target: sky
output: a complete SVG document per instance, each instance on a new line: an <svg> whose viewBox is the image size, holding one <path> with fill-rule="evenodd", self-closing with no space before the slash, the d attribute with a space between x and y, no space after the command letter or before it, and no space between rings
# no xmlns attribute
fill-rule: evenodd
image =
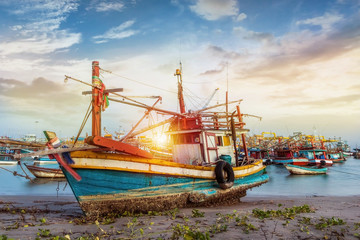
<svg viewBox="0 0 360 240"><path fill-rule="evenodd" d="M345 140L353 147L360 145L360 0L336 0L300 1L280 0L276 1L260 0L108 0L0 0L0 136L21 137L32 132L42 137L42 130L53 130L61 137L76 136L82 123L91 98L81 93L90 90L89 86L72 80L64 81L65 75L91 83L91 63L95 60L100 62L100 67L111 72L102 71L101 78L107 88L124 88L123 96L162 96L162 103L155 106L168 110L178 111L175 70L182 63L186 110L195 110L225 101L225 93L228 89L230 100L242 99L240 106L242 113L262 116L261 122L258 118L248 117L244 119L250 135L265 132L274 132L279 136L288 136L300 132ZM110 101L110 106L102 113L102 124L111 133L118 131L127 132L144 115L144 110ZM152 114L143 124L163 120L164 116ZM137 100L152 105L157 99L139 98ZM81 135L91 132L88 122Z"/></svg>

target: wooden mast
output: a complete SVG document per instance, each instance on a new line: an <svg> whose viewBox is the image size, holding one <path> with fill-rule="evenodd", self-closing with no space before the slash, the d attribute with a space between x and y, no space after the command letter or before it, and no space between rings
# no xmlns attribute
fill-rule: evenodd
<svg viewBox="0 0 360 240"><path fill-rule="evenodd" d="M92 85L98 87L93 87L92 90L92 136L101 136L101 105L99 101L99 93L100 95L99 87L101 90L101 81L99 77L99 62L97 61L93 61L92 64Z"/></svg>
<svg viewBox="0 0 360 240"><path fill-rule="evenodd" d="M180 69L176 69L176 73L173 75L177 76L178 84L178 96L180 109L180 113L183 114L186 112L185 107L184 99L183 96L182 79L182 66L180 62Z"/></svg>
<svg viewBox="0 0 360 240"><path fill-rule="evenodd" d="M243 133L241 134L244 150L245 155L244 160L248 160L248 151L246 143L245 134ZM238 117L240 124L240 129L243 129L243 126L246 124L243 121L241 111L240 113L240 109L239 105L236 106L237 110Z"/></svg>

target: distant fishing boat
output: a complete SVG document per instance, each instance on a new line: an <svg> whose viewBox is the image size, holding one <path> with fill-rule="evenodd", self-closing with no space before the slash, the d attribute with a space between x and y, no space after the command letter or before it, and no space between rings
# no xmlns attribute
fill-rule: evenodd
<svg viewBox="0 0 360 240"><path fill-rule="evenodd" d="M354 150L353 155L355 159L360 159L360 149L358 148L354 148Z"/></svg>
<svg viewBox="0 0 360 240"><path fill-rule="evenodd" d="M332 150L334 151L327 151L327 157L328 159L333 161L333 163L342 163L346 160L342 151L338 151Z"/></svg>
<svg viewBox="0 0 360 240"><path fill-rule="evenodd" d="M18 164L18 161L8 156L0 156L0 165L14 165Z"/></svg>
<svg viewBox="0 0 360 240"><path fill-rule="evenodd" d="M281 149L275 149L274 151L275 155L272 161L273 161L274 164L289 164L301 166L305 166L309 164L309 159L307 158L297 150L287 149L283 148Z"/></svg>
<svg viewBox="0 0 360 240"><path fill-rule="evenodd" d="M307 158L308 160L309 158L309 165L320 165L331 166L333 165L333 161L327 158L327 151L324 149L313 147L305 147L301 149L298 152Z"/></svg>
<svg viewBox="0 0 360 240"><path fill-rule="evenodd" d="M18 161L16 160L14 160L13 155L14 154L19 151L12 149L8 147L0 147L0 165L14 165L18 164Z"/></svg>
<svg viewBox="0 0 360 240"><path fill-rule="evenodd" d="M317 175L326 174L327 172L327 168L323 167L309 166L298 166L289 164L285 164L286 169L292 174L297 175Z"/></svg>
<svg viewBox="0 0 360 240"><path fill-rule="evenodd" d="M348 152L344 151L343 154L345 157L353 156L353 153L352 152Z"/></svg>
<svg viewBox="0 0 360 240"><path fill-rule="evenodd" d="M24 164L27 168L35 177L40 178L63 178L65 177L61 169L59 168L51 168L39 167L34 165L30 165Z"/></svg>
<svg viewBox="0 0 360 240"><path fill-rule="evenodd" d="M45 164L57 164L57 162L55 158L51 159L47 156L35 156L33 159L34 164L40 165Z"/></svg>
<svg viewBox="0 0 360 240"><path fill-rule="evenodd" d="M78 151L63 148L53 151L54 155L58 161L72 190L82 209L87 215L98 215L110 212L162 210L178 207L199 206L209 203L220 203L225 200L245 196L246 190L260 185L268 181L268 176L264 173L265 167L261 160L251 160L248 156L240 161L235 142L240 135L247 153L245 134L248 130L243 128L242 115L238 104L234 112L208 111L224 106L242 101L229 102L226 94L226 103L204 108L196 111L186 111L183 97L181 68L176 70L178 85L178 99L181 113L164 110L154 107L161 98L152 106L147 105L115 93L115 90L107 90L99 77L99 62L93 61L93 70L92 98L92 136L86 138L86 143L98 149ZM128 143L126 139L133 137L135 133L133 129L119 141L107 138L101 136L101 112L105 109L106 99L147 109L145 116L152 110L170 116L170 118L151 127L145 128L148 130L166 123L170 125L167 133L172 143L172 159L164 158L154 158L152 154ZM49 141L48 146L52 146L57 137L54 133L45 132ZM119 96L127 101L106 97L110 93ZM229 162L219 159L221 155L226 156ZM61 156L61 152L67 152L70 156Z"/></svg>
<svg viewBox="0 0 360 240"><path fill-rule="evenodd" d="M269 153L270 152L264 149L256 148L249 148L248 150L250 158L262 160L265 165L268 165L272 163Z"/></svg>

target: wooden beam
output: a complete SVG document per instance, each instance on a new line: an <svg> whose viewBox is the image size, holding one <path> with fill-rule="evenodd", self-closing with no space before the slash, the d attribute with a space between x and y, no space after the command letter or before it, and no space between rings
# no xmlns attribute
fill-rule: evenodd
<svg viewBox="0 0 360 240"><path fill-rule="evenodd" d="M22 154L15 154L13 155L15 159L19 159L24 157L41 156L45 155L54 154L60 153L77 151L90 150L96 150L103 149L96 146L84 146L80 147L64 148L51 149L48 149L34 152Z"/></svg>
<svg viewBox="0 0 360 240"><path fill-rule="evenodd" d="M119 92L123 92L123 88L116 88L112 89L106 89L105 88L104 93L110 93ZM87 95L92 94L92 91L84 91L83 90L82 95Z"/></svg>
<svg viewBox="0 0 360 240"><path fill-rule="evenodd" d="M98 146L108 148L114 151L116 151L123 152L128 154L145 158L153 158L152 154L146 151L126 143L124 143L110 139L105 138L100 136L88 136L90 137L86 138L86 142L89 144Z"/></svg>

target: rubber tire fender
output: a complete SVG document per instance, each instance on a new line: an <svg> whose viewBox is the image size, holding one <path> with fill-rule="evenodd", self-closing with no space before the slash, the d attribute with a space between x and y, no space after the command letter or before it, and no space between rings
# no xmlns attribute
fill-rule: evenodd
<svg viewBox="0 0 360 240"><path fill-rule="evenodd" d="M229 163L221 160L222 161L218 161L215 168L215 174L217 182L222 189L227 189L231 188L234 184L234 178L235 178L233 169ZM226 171L227 177L225 177L224 171L225 173Z"/></svg>

